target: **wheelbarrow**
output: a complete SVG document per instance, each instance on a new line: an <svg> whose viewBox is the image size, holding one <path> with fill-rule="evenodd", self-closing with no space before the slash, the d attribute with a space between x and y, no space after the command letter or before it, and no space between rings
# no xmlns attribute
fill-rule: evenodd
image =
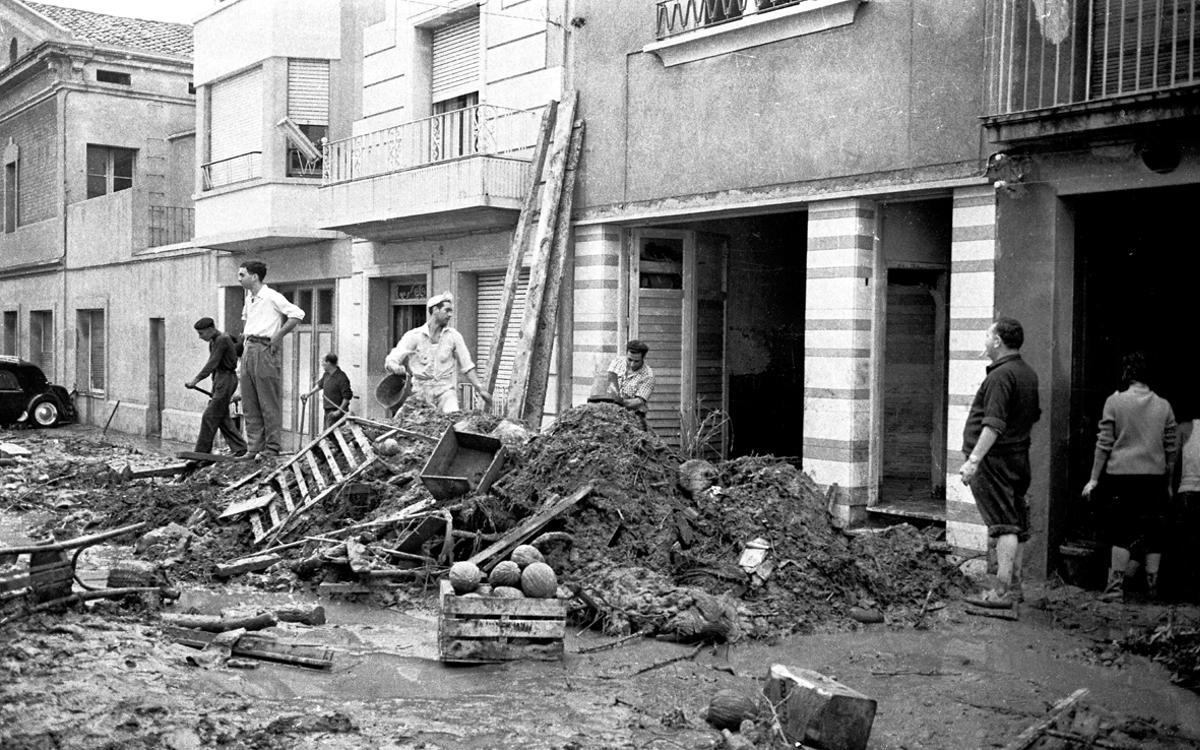
<svg viewBox="0 0 1200 750"><path fill-rule="evenodd" d="M89 585L80 579L75 569L78 559L85 549L96 544L144 529L147 523L139 523L69 540L12 547L0 547L0 564L16 562L19 555L29 555L28 568L23 570L18 567L0 573L0 625L30 614L95 599L122 597L130 594L155 593L166 599L178 598L178 592L168 587L164 579L152 586L133 586L101 588ZM73 584L78 584L84 591L72 592Z"/></svg>

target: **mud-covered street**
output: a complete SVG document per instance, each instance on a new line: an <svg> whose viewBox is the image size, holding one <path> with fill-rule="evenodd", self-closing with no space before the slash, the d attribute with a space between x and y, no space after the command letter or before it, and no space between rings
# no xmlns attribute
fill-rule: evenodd
<svg viewBox="0 0 1200 750"><path fill-rule="evenodd" d="M639 517L621 505L627 542L614 541L603 510L633 477L603 476L602 469L647 447L616 446L585 469L559 472L564 486L585 476L602 488L590 504L560 524L570 549L545 548L565 589L578 584L625 614L604 618L572 606L561 661L518 660L502 664L450 665L439 660L437 573L411 580L383 579L355 594L352 571L330 554L319 576L297 577L314 550L330 546L329 530L349 522L333 503L318 528L296 531L316 540L268 570L214 579L213 566L248 551L242 522L216 520L219 492L248 466L232 462L179 475L115 480L109 475L125 463L142 468L172 464L171 446L150 446L76 427L56 430L1 432L0 442L29 450L4 468L0 547L45 540L49 531L62 540L145 519L192 529L193 538L180 548L130 537L86 548L74 568L81 581L99 587L121 560L154 561L180 595L174 602L135 596L16 616L0 629L0 748L649 748L788 747L774 730L770 711L724 735L702 718L714 694L726 688L758 696L772 664L817 671L878 702L868 748L1006 748L1064 697L1086 687L1092 735L1109 747L1195 747L1200 736L1200 694L1181 686L1196 675L1135 653L1138 633L1161 640L1196 630L1199 614L1191 605L1098 602L1093 593L1060 584L1028 585L1018 621L968 615L959 600L969 581L934 541L909 547L881 533L868 534L882 578L919 578L921 593L838 575L827 560L821 573L795 551L786 555L793 562L752 590L724 577L676 574L696 601L707 593L737 609L738 637L686 639L666 621L619 598L629 579L604 574L604 558L587 545L588 528L604 537L612 571L639 563L665 576L671 570L642 539ZM260 632L328 655L327 669L254 658L219 658L171 639L170 617L200 613L306 610L320 606L323 624L280 621ZM651 482L641 500L702 509L691 518L693 557L709 562L739 552L705 524L704 500ZM515 452L505 491L514 498L554 440L540 436ZM813 517L798 526L811 545L860 545L862 538L823 529ZM755 497L775 510L771 522L787 529L787 514L771 505L789 496L756 473ZM352 520L387 512L399 464L375 479L376 506ZM940 589L924 585L930 569L952 584ZM665 598L647 572L633 578ZM363 546L388 549L386 532ZM862 610L879 613L883 622L863 623ZM444 544L439 531L419 555ZM817 602L806 588L829 590ZM773 555L788 549L778 538ZM656 637L624 638L633 631ZM737 494L736 480L722 491Z"/></svg>

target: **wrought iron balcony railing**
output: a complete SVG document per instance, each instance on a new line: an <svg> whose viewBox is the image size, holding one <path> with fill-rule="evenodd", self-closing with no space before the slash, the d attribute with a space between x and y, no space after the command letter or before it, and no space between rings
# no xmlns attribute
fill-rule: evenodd
<svg viewBox="0 0 1200 750"><path fill-rule="evenodd" d="M468 156L510 154L531 148L535 145L542 109L516 110L490 105L477 105L374 132L326 143L323 147L323 185L329 185L403 171L425 165Z"/></svg>
<svg viewBox="0 0 1200 750"><path fill-rule="evenodd" d="M186 242L192 239L194 235L194 209L190 207L151 205L149 209L149 247L157 247Z"/></svg>
<svg viewBox="0 0 1200 750"><path fill-rule="evenodd" d="M987 107L990 115L1020 113L1200 84L1200 24L1197 20L1200 0L991 0L987 21L988 63Z"/></svg>
<svg viewBox="0 0 1200 750"><path fill-rule="evenodd" d="M660 40L699 29L739 20L757 13L800 4L807 0L659 0L656 9L656 38Z"/></svg>

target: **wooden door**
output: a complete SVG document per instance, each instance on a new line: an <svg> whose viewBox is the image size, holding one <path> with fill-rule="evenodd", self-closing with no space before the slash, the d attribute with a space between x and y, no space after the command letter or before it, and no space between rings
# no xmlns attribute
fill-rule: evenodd
<svg viewBox="0 0 1200 750"><path fill-rule="evenodd" d="M309 399L307 406L301 404L298 396L309 391L323 373L321 363L326 354L335 352L336 332L334 323L335 293L332 283L317 283L309 285L297 285L280 288L281 293L305 312L305 319L284 339L282 355L282 418L284 447L294 451L321 429L323 412L320 397Z"/></svg>
<svg viewBox="0 0 1200 750"><path fill-rule="evenodd" d="M160 436L162 431L162 413L165 401L165 355L166 343L165 322L164 318L150 318L149 323L149 370L147 422L147 436Z"/></svg>

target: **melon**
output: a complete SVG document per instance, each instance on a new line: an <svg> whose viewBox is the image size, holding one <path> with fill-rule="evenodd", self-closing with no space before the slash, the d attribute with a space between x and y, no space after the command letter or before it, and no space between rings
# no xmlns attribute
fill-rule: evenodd
<svg viewBox="0 0 1200 750"><path fill-rule="evenodd" d="M495 586L492 591L492 595L503 598L512 598L514 599L525 598L525 594L521 590L514 587L506 586Z"/></svg>
<svg viewBox="0 0 1200 750"><path fill-rule="evenodd" d="M449 579L453 589L458 594L463 594L476 590L482 578L482 573L476 565L468 561L460 561L452 565L449 572Z"/></svg>
<svg viewBox="0 0 1200 750"><path fill-rule="evenodd" d="M510 561L501 561L494 567L489 576L489 582L493 587L498 586L505 586L516 587L520 585L521 577L521 570L517 563Z"/></svg>
<svg viewBox="0 0 1200 750"><path fill-rule="evenodd" d="M394 438L390 437L377 442L375 449L377 453L386 456L395 456L401 452L401 447L398 441Z"/></svg>
<svg viewBox="0 0 1200 750"><path fill-rule="evenodd" d="M480 583L474 592L482 596L491 596L492 594L493 587L487 583Z"/></svg>
<svg viewBox="0 0 1200 750"><path fill-rule="evenodd" d="M544 557L536 548L531 545L520 545L512 551L510 559L518 565L522 570L531 563L536 562L544 562Z"/></svg>
<svg viewBox="0 0 1200 750"><path fill-rule="evenodd" d="M736 730L740 727L743 720L755 720L758 715L758 707L753 697L740 691L727 689L718 691L711 699L705 718L710 724L719 729L727 729Z"/></svg>
<svg viewBox="0 0 1200 750"><path fill-rule="evenodd" d="M557 593L557 578L551 567L543 562L531 562L524 570L521 575L521 581L522 589L527 596L534 598L554 598Z"/></svg>

